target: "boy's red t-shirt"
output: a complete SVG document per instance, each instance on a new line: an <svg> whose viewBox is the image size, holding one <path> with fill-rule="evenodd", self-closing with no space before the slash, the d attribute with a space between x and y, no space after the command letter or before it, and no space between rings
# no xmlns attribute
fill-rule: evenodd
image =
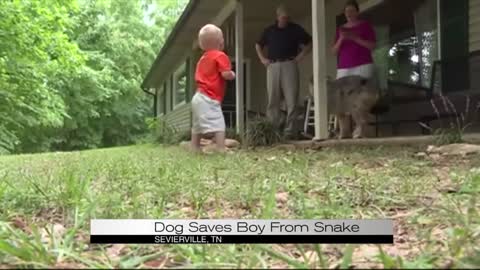
<svg viewBox="0 0 480 270"><path fill-rule="evenodd" d="M205 52L198 62L195 75L195 79L197 84L197 89L209 97L220 102L222 102L225 94L226 82L224 78L222 77L221 72L227 71L231 71L231 64L229 59L227 55L223 52L219 50L212 50Z"/></svg>

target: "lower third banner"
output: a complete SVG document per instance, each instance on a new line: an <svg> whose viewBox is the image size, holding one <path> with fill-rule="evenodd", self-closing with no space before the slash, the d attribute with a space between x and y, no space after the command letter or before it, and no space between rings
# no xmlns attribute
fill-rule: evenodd
<svg viewBox="0 0 480 270"><path fill-rule="evenodd" d="M392 220L210 220L203 219L199 220L91 220L90 243L95 244L392 244L394 240Z"/></svg>
<svg viewBox="0 0 480 270"><path fill-rule="evenodd" d="M393 235L91 235L90 242L93 244L282 244L286 243L293 244L380 244L393 244Z"/></svg>

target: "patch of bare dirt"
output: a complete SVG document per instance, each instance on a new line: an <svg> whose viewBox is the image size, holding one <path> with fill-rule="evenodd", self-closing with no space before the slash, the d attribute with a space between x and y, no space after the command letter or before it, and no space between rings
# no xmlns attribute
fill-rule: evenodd
<svg viewBox="0 0 480 270"><path fill-rule="evenodd" d="M51 241L62 239L65 233L66 233L66 229L63 224L58 223L56 223L50 226L46 226L42 228L40 234L42 243L49 245L53 242Z"/></svg>
<svg viewBox="0 0 480 270"><path fill-rule="evenodd" d="M278 192L277 194L276 192L275 199L276 199L277 207L281 207L281 208L287 204L289 197L289 193L287 192Z"/></svg>
<svg viewBox="0 0 480 270"><path fill-rule="evenodd" d="M60 262L56 264L55 264L53 268L54 269L85 269L88 268L84 266L84 265L72 262Z"/></svg>
<svg viewBox="0 0 480 270"><path fill-rule="evenodd" d="M440 167L433 170L437 179L437 185L436 190L441 193L456 193L460 189L460 185L457 183L453 182L450 176L450 171L449 167Z"/></svg>
<svg viewBox="0 0 480 270"><path fill-rule="evenodd" d="M28 225L26 218L17 216L12 219L11 224L13 227L21 230L26 233L31 234L32 232Z"/></svg>
<svg viewBox="0 0 480 270"><path fill-rule="evenodd" d="M202 150L202 152L207 154L215 152L215 145L213 141L209 139L201 139L200 146ZM234 150L240 148L241 145L239 141L231 139L225 139L225 144L226 150L229 154L230 153ZM186 149L190 149L191 145L189 141L185 141L180 143L180 146Z"/></svg>
<svg viewBox="0 0 480 270"><path fill-rule="evenodd" d="M418 231L418 226L423 226L420 224L411 224L406 221L418 212L405 209L392 209L389 216L394 220L394 245L382 245L381 248L386 254L394 258L401 257L406 260L411 260L420 255L428 243L426 239L419 239L417 235ZM354 251L352 258L352 266L361 269L377 269L384 268L377 257L380 253L379 246L375 245L359 245ZM440 243L445 240L447 236L446 232L447 226L443 225L438 225L433 228L431 232L431 237L437 242L439 250L445 250ZM447 259L444 263L448 263Z"/></svg>
<svg viewBox="0 0 480 270"><path fill-rule="evenodd" d="M115 262L120 260L122 255L126 254L127 253L129 249L127 245L123 244L113 244L112 246L108 247L106 251L106 255L109 259L110 260Z"/></svg>
<svg viewBox="0 0 480 270"><path fill-rule="evenodd" d="M145 262L144 265L146 268L157 269L158 269L170 266L170 265L174 264L174 261L169 257L166 256L161 258Z"/></svg>
<svg viewBox="0 0 480 270"><path fill-rule="evenodd" d="M460 166L465 167L469 167L472 159L473 161L476 157L478 159L479 155L475 154L476 155L466 154L445 154L440 151L444 150L437 150L440 148L435 148L434 146L430 146L427 151L414 153L414 156L420 159L428 160L432 162L433 167L453 167L451 166L458 167Z"/></svg>
<svg viewBox="0 0 480 270"><path fill-rule="evenodd" d="M64 213L61 209L55 208L43 208L33 217L32 222L36 223L37 224L56 224L54 223L64 224L65 222Z"/></svg>
<svg viewBox="0 0 480 270"><path fill-rule="evenodd" d="M228 201L220 200L217 203L214 199L210 199L206 202L212 201L208 204L207 209L208 217L211 219L233 218L238 219L236 218L241 218L247 215L248 211L245 208L237 207L232 203ZM217 209L221 210L218 212ZM220 217L219 214L217 214L220 213Z"/></svg>
<svg viewBox="0 0 480 270"><path fill-rule="evenodd" d="M392 160L381 158L378 159L357 161L352 164L358 169L365 170L371 170L376 171L391 167Z"/></svg>
<svg viewBox="0 0 480 270"><path fill-rule="evenodd" d="M378 246L372 245L362 245L354 250L352 257L352 263L355 268L360 269L379 269L383 268L383 266L375 257L379 254L379 250Z"/></svg>
<svg viewBox="0 0 480 270"><path fill-rule="evenodd" d="M451 145L446 145L435 147L437 146L429 146L427 149L427 153L430 154L438 154L444 156L460 156L465 157L469 155L480 154L480 145L466 144L449 144Z"/></svg>

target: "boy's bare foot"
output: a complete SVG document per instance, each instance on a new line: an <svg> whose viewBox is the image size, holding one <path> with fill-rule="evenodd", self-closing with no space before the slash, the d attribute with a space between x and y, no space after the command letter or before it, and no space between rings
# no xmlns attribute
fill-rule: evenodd
<svg viewBox="0 0 480 270"><path fill-rule="evenodd" d="M192 132L191 138L190 149L192 152L197 153L202 153L201 144L201 135L199 134L195 134Z"/></svg>
<svg viewBox="0 0 480 270"><path fill-rule="evenodd" d="M199 154L203 153L202 149L200 147L192 146L192 144L189 148L189 149L192 153Z"/></svg>
<svg viewBox="0 0 480 270"><path fill-rule="evenodd" d="M214 146L211 144L207 144L209 145L204 145L206 146L202 147L202 152L206 154L209 154L213 152L214 150Z"/></svg>
<svg viewBox="0 0 480 270"><path fill-rule="evenodd" d="M215 150L216 153L220 153L223 154L227 152L227 149L224 147L216 147Z"/></svg>

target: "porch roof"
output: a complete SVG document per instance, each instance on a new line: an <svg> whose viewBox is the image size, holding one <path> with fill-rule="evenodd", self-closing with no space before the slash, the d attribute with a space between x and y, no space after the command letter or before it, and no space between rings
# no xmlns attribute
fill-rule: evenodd
<svg viewBox="0 0 480 270"><path fill-rule="evenodd" d="M149 89L157 87L160 81L164 79L163 76L175 65L179 58L183 56L187 50L192 50L193 42L196 40L199 27L209 22L222 9L225 4L225 0L210 0L206 1L190 0L158 54L144 80L142 83L141 88L147 91Z"/></svg>
<svg viewBox="0 0 480 270"><path fill-rule="evenodd" d="M228 3L228 1L222 0L190 0L161 49L140 87L146 91L152 88L158 87L158 84L168 76L173 68L186 53L192 50L200 27L208 23L212 23L215 18ZM274 21L274 11L276 6L286 1L280 0L264 0L260 1L256 0L239 0L245 5L244 14L245 14L244 21L247 27L256 27L254 23L259 22ZM289 2L288 7L292 16L296 16L302 14L306 5ZM307 6L311 1L304 0ZM266 11L270 11L272 14L265 15Z"/></svg>

